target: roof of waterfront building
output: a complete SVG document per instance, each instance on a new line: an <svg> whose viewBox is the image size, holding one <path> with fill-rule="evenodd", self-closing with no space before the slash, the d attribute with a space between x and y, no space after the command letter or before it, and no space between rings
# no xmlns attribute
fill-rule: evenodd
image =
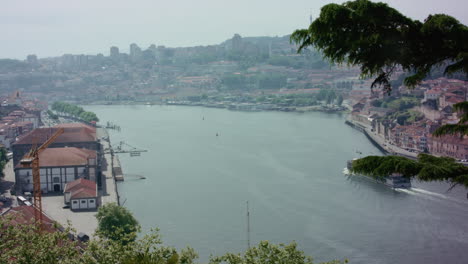
<svg viewBox="0 0 468 264"><path fill-rule="evenodd" d="M74 166L87 165L89 159L96 159L96 151L93 150L83 149L72 147L67 147L65 148L48 148L42 151L39 155L39 163L40 167L53 167ZM20 163L15 168L27 168Z"/></svg>
<svg viewBox="0 0 468 264"><path fill-rule="evenodd" d="M31 224L35 223L35 209L33 206L21 205L23 206L13 207L8 210L1 215L2 217L7 216L5 217L11 216L11 219L8 220L11 225L18 225ZM57 231L57 227L55 221L51 220L47 215L43 214L42 218L43 228L42 230L44 230L48 232L52 232Z"/></svg>
<svg viewBox="0 0 468 264"><path fill-rule="evenodd" d="M97 197L97 186L95 182L93 181L82 178L81 178L74 181L67 183L65 187L64 193L68 192L72 193L71 194L70 198L72 199Z"/></svg>
<svg viewBox="0 0 468 264"><path fill-rule="evenodd" d="M96 130L91 127L77 126L73 126L71 127L64 127L64 133L57 137L54 143L82 142L88 142L97 140L96 135ZM56 127L52 128L38 128L28 133L20 138L15 144L42 144L54 134L59 128Z"/></svg>
<svg viewBox="0 0 468 264"><path fill-rule="evenodd" d="M62 123L64 124L59 124L53 127L60 128L82 128L95 132L96 130L96 128L92 126L82 123Z"/></svg>

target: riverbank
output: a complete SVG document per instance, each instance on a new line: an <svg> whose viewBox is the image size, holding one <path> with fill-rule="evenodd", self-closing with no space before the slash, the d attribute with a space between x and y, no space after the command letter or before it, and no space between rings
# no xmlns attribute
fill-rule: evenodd
<svg viewBox="0 0 468 264"><path fill-rule="evenodd" d="M163 105L186 106L196 106L210 108L215 108L226 109L234 111L256 112L263 111L295 112L301 113L308 112L316 112L339 113L349 112L349 107L345 106L329 105L321 105L299 106L290 105L288 106L271 104L253 103L244 103L222 102L203 102L181 101L173 101L153 103L154 102L136 102L130 101L128 102L121 102L117 103L109 102L105 102L89 103L89 105L145 105L149 106L156 105Z"/></svg>
<svg viewBox="0 0 468 264"><path fill-rule="evenodd" d="M364 133L369 140L380 150L385 154L396 155L406 157L412 159L416 159L418 153L410 152L397 146L391 144L386 140L373 131L371 127L367 125L347 117L345 123L360 131Z"/></svg>
<svg viewBox="0 0 468 264"><path fill-rule="evenodd" d="M202 102L180 101L168 101L165 105L190 106L198 106L212 108L218 108L231 110L238 111L270 111L293 112L311 112L315 111L322 112L341 112L349 110L345 106L328 105L312 105L308 106L290 105L282 105L259 103L245 103L223 102Z"/></svg>

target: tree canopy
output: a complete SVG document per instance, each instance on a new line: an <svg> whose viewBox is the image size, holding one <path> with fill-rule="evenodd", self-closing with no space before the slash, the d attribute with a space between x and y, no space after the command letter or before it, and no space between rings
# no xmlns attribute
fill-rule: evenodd
<svg viewBox="0 0 468 264"><path fill-rule="evenodd" d="M134 217L129 210L124 207L120 206L115 203L109 203L104 205L99 208L96 217L98 221L98 228L96 232L109 239L117 241L120 241L125 244L136 239L136 233L140 231L140 226L138 222Z"/></svg>
<svg viewBox="0 0 468 264"><path fill-rule="evenodd" d="M230 264L264 264L277 263L300 264L314 264L313 259L309 256L307 256L297 248L297 244L294 242L288 245L280 244L279 245L273 244L267 241L261 241L258 245L248 249L244 255L238 254L228 253L222 256L216 257L212 257L209 264L219 264L223 263ZM347 259L343 261L336 260L332 260L334 261L320 263L323 264L337 264L348 263Z"/></svg>
<svg viewBox="0 0 468 264"><path fill-rule="evenodd" d="M423 22L410 19L384 3L365 0L357 0L338 4L329 4L322 7L320 16L312 22L308 29L296 30L291 37L291 41L299 45L298 53L310 46L320 50L325 58L334 63L343 63L360 66L362 77L376 77L371 88L382 84L384 91L391 93L390 77L397 69L403 69L406 73L403 83L411 88L429 75L434 68L444 66L444 76L459 72L468 75L468 28L452 17L444 14L429 15ZM462 185L468 188L468 168L454 159L446 157L436 157L421 153L416 161L398 156L370 156L353 161L352 171L378 178L386 177L394 173L400 173L407 177L416 177L424 181L449 181L453 186ZM440 126L432 135L436 136L453 135L462 137L468 135L468 102L454 104L453 110L462 114L458 123ZM400 110L414 105L400 100L398 104L391 102ZM402 122L409 118L418 118L409 112L395 118Z"/></svg>
<svg viewBox="0 0 468 264"><path fill-rule="evenodd" d="M468 135L468 125L466 124L468 121L468 103L466 100L465 102L461 102L454 105L453 106L453 111L461 113L461 115L460 119L457 124L447 124L440 127L432 134L436 136L451 135L464 136Z"/></svg>
<svg viewBox="0 0 468 264"><path fill-rule="evenodd" d="M362 77L376 77L371 87L382 84L385 91L391 92L390 76L400 67L409 74L404 80L405 85L412 87L420 82L430 73L432 68L436 66L445 66L444 74L449 75L457 72L468 73L468 28L453 17L443 14L430 15L422 22L408 18L384 3L365 0L358 0L337 4L333 3L323 6L319 17L312 22L308 29L296 30L291 36L291 41L299 45L298 53L311 45L322 52L325 58L334 63L345 63L360 66Z"/></svg>
<svg viewBox="0 0 468 264"><path fill-rule="evenodd" d="M82 107L72 104L64 102L57 101L52 104L52 110L57 111L55 112L65 113L74 117L82 120L86 122L91 122L93 121L98 122L99 120L95 113L91 112L84 111Z"/></svg>
<svg viewBox="0 0 468 264"><path fill-rule="evenodd" d="M83 263L90 264L113 264L117 263L126 264L138 263L143 264L193 264L198 257L194 249L189 247L179 250L173 247L163 245L158 229L154 229L140 238L123 243L119 240L108 239L100 234L86 243L70 239L71 235L76 235L73 229L69 227L57 232L44 232L39 230L37 225L32 222L28 224L11 224L12 218L2 216L0 220L0 229L3 233L0 237L0 263L39 264L62 263L79 264ZM221 256L210 256L209 264L218 264L222 263L235 264L253 263L258 264L280 263L303 264L313 264L312 258L305 255L303 251L299 250L295 242L289 245L275 244L263 241L249 249L243 254L227 253ZM347 259L343 262L334 260L323 264L334 264L347 263Z"/></svg>
<svg viewBox="0 0 468 264"><path fill-rule="evenodd" d="M462 164L458 163L455 159L447 157L436 157L426 154L419 154L417 160L412 160L404 157L396 156L369 156L353 161L351 171L357 173L370 176L377 179L386 177L394 173L399 173L406 177L410 178L415 177L423 181L447 181L452 184L452 188L457 185L462 185L468 188L468 168Z"/></svg>

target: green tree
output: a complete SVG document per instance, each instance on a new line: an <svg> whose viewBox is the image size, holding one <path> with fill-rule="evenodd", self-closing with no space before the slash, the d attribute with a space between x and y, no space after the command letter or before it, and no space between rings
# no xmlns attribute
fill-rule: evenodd
<svg viewBox="0 0 468 264"><path fill-rule="evenodd" d="M36 264L63 263L86 263L85 257L80 254L78 243L69 239L68 233L73 232L69 227L60 232L50 232L42 230L32 222L19 224L15 223L15 219L10 215L0 217L0 228L1 232L0 239L0 263Z"/></svg>
<svg viewBox="0 0 468 264"><path fill-rule="evenodd" d="M258 246L250 248L246 251L244 255L238 254L228 253L222 256L211 257L209 264L219 264L223 263L232 264L264 264L277 263L300 264L312 264L314 263L311 257L307 256L301 251L297 249L297 244L294 242L288 245L278 244L280 245L273 244L266 241L261 241ZM343 261L334 260L334 261L321 263L324 264L334 264L347 263L347 260Z"/></svg>
<svg viewBox="0 0 468 264"><path fill-rule="evenodd" d="M464 102L458 103L454 105L453 106L453 111L461 113L461 117L457 124L450 124L444 125L438 128L433 134L436 136L450 135L454 135L463 136L468 135L468 124L466 124L468 121L468 102L466 101Z"/></svg>
<svg viewBox="0 0 468 264"><path fill-rule="evenodd" d="M119 241L99 237L95 240L91 240L88 244L84 254L91 257L95 261L91 263L108 264L112 264L116 263L129 264L137 263L146 264L193 264L198 255L192 248L188 247L178 252L174 247L164 246L161 239L158 229L152 229L149 233L134 241L124 244Z"/></svg>
<svg viewBox="0 0 468 264"><path fill-rule="evenodd" d="M2 232L0 238L0 263L39 264L59 263L68 264L113 264L117 263L126 264L193 264L198 257L193 248L188 247L179 251L173 247L164 246L161 239L158 229L154 229L140 238L123 244L120 240L109 239L100 233L94 238L84 244L70 239L72 235L75 236L75 231L70 227L63 229L57 225L57 232L40 231L34 223L14 224L13 218L4 215L0 220L0 228ZM273 244L263 240L258 246L248 249L243 255L239 254L227 253L222 256L214 256L210 258L210 264L218 264L222 263L233 264L253 263L258 264L280 263L297 264L313 264L312 258L306 255L297 248L297 244L293 242L289 245ZM323 264L336 264L347 263L347 260L343 261L334 260Z"/></svg>
<svg viewBox="0 0 468 264"><path fill-rule="evenodd" d="M447 157L436 157L426 154L419 154L417 160L412 160L404 157L396 156L370 156L353 161L352 168L353 172L371 176L369 177L380 178L386 177L394 173L399 173L406 177L415 177L423 181L446 181L452 184L451 189L459 184L468 188L468 168L462 164L458 163L455 159Z"/></svg>
<svg viewBox="0 0 468 264"><path fill-rule="evenodd" d="M122 243L118 240L107 239L106 237L99 236L83 244L69 238L76 236L75 231L71 227L63 228L55 224L56 231L52 232L41 230L33 222L29 223L16 224L15 219L10 216L2 216L0 219L0 230L2 230L0 238L0 263L39 264L61 263L66 264L113 264L117 263L128 264L132 263L153 264L193 264L198 255L192 248L188 248L178 251L172 247L163 246L158 230L152 230L140 239L126 243Z"/></svg>
<svg viewBox="0 0 468 264"><path fill-rule="evenodd" d="M435 66L445 66L444 75L448 75L458 72L468 75L468 28L450 16L442 14L431 15L423 22L409 19L384 3L374 3L367 0L357 0L338 4L329 4L322 7L320 15L307 29L297 30L291 35L291 40L299 45L299 52L308 46L312 46L323 52L324 57L334 63L347 63L351 65L359 65L361 69L361 75L365 77L377 76L372 85L383 85L385 91L390 92L392 87L389 79L396 68L401 67L406 73L403 82L408 86L414 86L424 79ZM446 157L436 157L421 153L416 161L396 156L387 156L381 157L371 156L353 161L352 171L378 178L388 176L393 173L400 173L407 177L417 177L424 181L448 181L452 183L452 187L461 184L468 188L468 171L465 166L457 163L454 159ZM440 136L448 134L461 136L468 135L468 101L454 105L454 110L462 113L462 117L458 124L441 126L433 135ZM402 101L398 108L412 107L411 102ZM404 121L410 117L402 116L400 121Z"/></svg>
<svg viewBox="0 0 468 264"><path fill-rule="evenodd" d="M98 223L98 227L96 232L106 238L126 244L136 239L136 233L140 231L141 228L137 220L135 219L130 211L124 207L120 206L115 203L110 203L100 207L96 216Z"/></svg>
<svg viewBox="0 0 468 264"><path fill-rule="evenodd" d="M52 110L53 110L59 113L66 114L70 115L74 117L82 120L86 122L91 122L93 121L98 122L99 120L95 113L91 112L84 111L84 109L83 108L76 105L58 101L57 101L52 104Z"/></svg>
<svg viewBox="0 0 468 264"><path fill-rule="evenodd" d="M296 30L291 36L291 41L299 45L299 53L305 48L311 46L321 51L326 59L333 63L346 63L360 66L362 77L377 76L371 86L382 85L387 92L391 91L390 78L393 72L400 67L409 74L404 80L405 85L414 86L426 77L434 66L445 66L444 75L460 72L468 73L468 28L452 17L444 14L430 15L422 22L408 18L386 4L380 2L376 3L366 0L347 1L342 4L329 4L322 7L319 17L312 22L308 29Z"/></svg>

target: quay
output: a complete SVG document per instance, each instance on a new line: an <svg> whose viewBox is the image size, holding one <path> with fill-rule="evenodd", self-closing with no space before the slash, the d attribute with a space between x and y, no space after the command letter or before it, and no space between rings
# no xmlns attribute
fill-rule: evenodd
<svg viewBox="0 0 468 264"><path fill-rule="evenodd" d="M102 205L113 202L119 204L119 197L114 170L114 155L111 150L110 152L103 151L104 153L102 168ZM110 140L109 135L106 129L101 127L96 127L96 133L98 138L101 139L102 149L104 150L112 148ZM120 161L119 166L120 168Z"/></svg>
<svg viewBox="0 0 468 264"><path fill-rule="evenodd" d="M385 154L396 155L406 157L412 159L416 159L418 153L410 152L397 146L391 144L382 137L375 133L370 126L358 121L353 120L348 117L345 122L345 123L358 130L364 133L365 136L380 150Z"/></svg>

